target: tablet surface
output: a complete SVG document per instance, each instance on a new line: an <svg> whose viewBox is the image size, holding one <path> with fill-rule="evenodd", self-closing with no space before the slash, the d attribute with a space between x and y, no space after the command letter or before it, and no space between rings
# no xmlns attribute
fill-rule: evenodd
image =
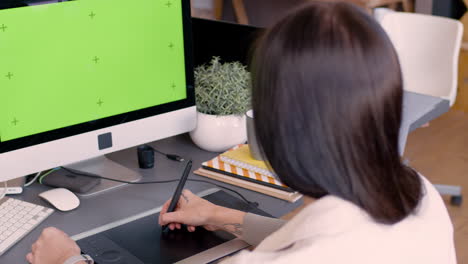
<svg viewBox="0 0 468 264"><path fill-rule="evenodd" d="M135 264L146 263L171 263L178 262L205 251L214 248L234 239L235 236L223 231L210 232L198 227L196 232L191 233L184 230L172 231L167 234L161 233L161 228L158 224L159 213L155 213L97 234L82 239L77 241L83 252L90 255L99 264L122 264L127 263ZM203 197L214 203L219 205L266 216L271 216L266 213L256 208L252 208L243 201L223 191L218 191ZM233 248L231 254L240 249ZM224 253L217 258L223 257Z"/></svg>

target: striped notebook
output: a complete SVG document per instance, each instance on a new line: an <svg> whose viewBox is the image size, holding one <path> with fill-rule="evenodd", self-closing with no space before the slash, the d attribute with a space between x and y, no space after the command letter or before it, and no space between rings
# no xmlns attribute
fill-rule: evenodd
<svg viewBox="0 0 468 264"><path fill-rule="evenodd" d="M237 167L243 168L248 170L254 172L271 177L277 178L275 174L270 170L264 161L256 160L251 157L249 145L247 144L241 144L231 149L220 155L220 158L223 162L228 163Z"/></svg>
<svg viewBox="0 0 468 264"><path fill-rule="evenodd" d="M288 192L295 192L291 189L285 185L275 178L270 176L264 175L257 172L253 172L246 169L238 167L222 161L219 156L218 156L213 159L206 162L202 163L202 167L207 170L241 179L266 186L281 190Z"/></svg>

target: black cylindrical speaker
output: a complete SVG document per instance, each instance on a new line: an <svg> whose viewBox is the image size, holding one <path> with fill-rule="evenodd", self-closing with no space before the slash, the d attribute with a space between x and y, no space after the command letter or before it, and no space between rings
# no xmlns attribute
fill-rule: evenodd
<svg viewBox="0 0 468 264"><path fill-rule="evenodd" d="M144 146L139 146L137 150L138 154L138 159L139 167L142 169L146 169L153 168L154 166L154 153L153 149L150 146L146 145L142 145Z"/></svg>

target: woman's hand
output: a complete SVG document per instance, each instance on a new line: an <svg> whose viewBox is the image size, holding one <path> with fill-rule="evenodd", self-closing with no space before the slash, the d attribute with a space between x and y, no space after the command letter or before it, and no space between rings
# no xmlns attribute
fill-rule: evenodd
<svg viewBox="0 0 468 264"><path fill-rule="evenodd" d="M62 264L69 258L76 255L80 255L81 251L77 244L62 231L52 227L44 229L42 233L36 242L32 246L32 250L26 257L27 261L32 264Z"/></svg>
<svg viewBox="0 0 468 264"><path fill-rule="evenodd" d="M183 190L180 198L177 204L175 211L171 213L167 213L167 210L171 201L170 199L164 204L159 217L159 223L161 226L166 225L172 230L181 228L181 224L187 225L188 231L193 232L196 226L203 226L208 230L213 231L217 229L212 222L213 217L217 208L217 206L208 201L197 196L188 190Z"/></svg>
<svg viewBox="0 0 468 264"><path fill-rule="evenodd" d="M179 200L175 211L171 213L166 212L171 201L170 200L165 203L160 213L159 222L160 225L169 225L170 230L180 229L182 224L187 225L188 231L193 232L196 226L201 226L210 231L221 229L225 230L240 237L243 231L243 219L246 213L240 211L219 206L197 196L188 190L184 190Z"/></svg>

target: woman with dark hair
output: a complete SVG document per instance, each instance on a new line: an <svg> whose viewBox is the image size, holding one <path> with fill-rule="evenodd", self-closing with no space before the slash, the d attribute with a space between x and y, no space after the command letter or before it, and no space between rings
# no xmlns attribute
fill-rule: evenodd
<svg viewBox="0 0 468 264"><path fill-rule="evenodd" d="M168 201L160 214L159 223L174 229L186 224L191 232L199 225L210 230L224 229L258 247L251 252L244 252L226 261L230 263L295 263L302 262L329 263L456 264L452 225L441 197L427 180L401 162L398 147L399 130L402 117L402 77L396 53L389 39L376 21L357 7L350 4L313 2L285 17L259 39L252 62L253 90L256 135L265 158L282 181L299 192L318 199L288 222L264 217L217 206L185 190L174 213L166 213ZM42 246L57 243L56 237L67 239L56 229L48 231L49 235L39 239ZM35 256L46 250L44 246L27 256L30 262L34 263ZM74 242L61 242L79 252Z"/></svg>

